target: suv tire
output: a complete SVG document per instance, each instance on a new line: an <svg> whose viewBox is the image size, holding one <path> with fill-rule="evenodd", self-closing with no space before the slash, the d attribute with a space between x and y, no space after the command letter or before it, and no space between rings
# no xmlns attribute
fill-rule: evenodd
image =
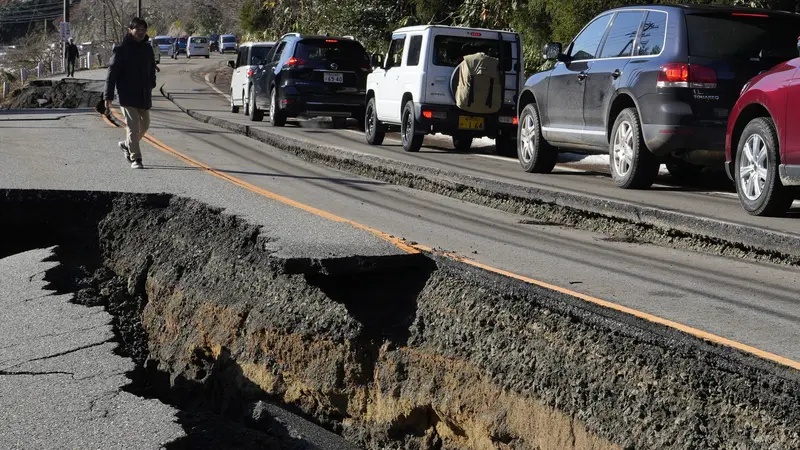
<svg viewBox="0 0 800 450"><path fill-rule="evenodd" d="M386 131L383 123L378 120L377 115L376 102L374 96L368 102L365 114L364 121L365 134L366 142L371 145L381 145L384 140Z"/></svg>
<svg viewBox="0 0 800 450"><path fill-rule="evenodd" d="M416 120L414 112L413 101L407 101L403 109L401 127L402 146L405 151L410 152L417 152L421 149L424 138L424 134L418 134L416 128Z"/></svg>
<svg viewBox="0 0 800 450"><path fill-rule="evenodd" d="M558 153L557 149L544 140L542 135L541 124L536 104L532 103L525 106L519 120L517 145L518 149L517 154L521 165L526 172L533 173L550 173L555 166L557 159Z"/></svg>
<svg viewBox="0 0 800 450"><path fill-rule="evenodd" d="M774 122L771 118L761 117L751 120L743 131L737 147L735 170L735 178L736 190L742 206L749 214L759 216L770 216L783 215L789 208L793 200L793 192L782 185L777 171L780 163L779 146Z"/></svg>
<svg viewBox="0 0 800 450"><path fill-rule="evenodd" d="M286 121L286 117L281 111L279 106L277 102L277 92L275 87L273 87L270 92L271 92L270 97L270 125L277 127L281 127L285 125Z"/></svg>
<svg viewBox="0 0 800 450"><path fill-rule="evenodd" d="M250 106L250 121L263 121L264 111L259 109L258 109L256 101L256 94L254 86L249 87L250 96L248 102Z"/></svg>
<svg viewBox="0 0 800 450"><path fill-rule="evenodd" d="M230 100L230 111L235 114L239 112L239 106L236 106L233 101L233 91L231 91Z"/></svg>
<svg viewBox="0 0 800 450"><path fill-rule="evenodd" d="M611 174L616 184L623 189L647 189L653 184L658 174L660 164L659 160L646 146L643 139L639 117L636 108L626 108L617 117L614 124L609 145L610 168Z"/></svg>
<svg viewBox="0 0 800 450"><path fill-rule="evenodd" d="M473 141L473 137L469 136L461 135L457 134L452 136L452 142L455 149L459 151L468 151L471 147Z"/></svg>

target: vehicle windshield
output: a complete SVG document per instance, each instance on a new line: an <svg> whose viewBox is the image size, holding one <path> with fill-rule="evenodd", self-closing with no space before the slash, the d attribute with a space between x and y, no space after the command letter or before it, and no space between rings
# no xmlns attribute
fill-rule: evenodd
<svg viewBox="0 0 800 450"><path fill-rule="evenodd" d="M798 57L797 40L800 30L800 19L756 14L742 15L728 14L690 14L686 16L689 42L689 56L719 59L749 59L761 56L763 50L765 56L787 60Z"/></svg>
<svg viewBox="0 0 800 450"><path fill-rule="evenodd" d="M459 65L462 61L464 56L476 53L482 52L492 57L499 58L500 45L498 39L489 39L457 36L437 35L434 40L433 64L438 66L455 67ZM503 71L511 71L512 67L512 49L511 42L504 41L503 66Z"/></svg>
<svg viewBox="0 0 800 450"><path fill-rule="evenodd" d="M158 45L168 45L173 43L173 39L171 38L157 38L156 41Z"/></svg>
<svg viewBox="0 0 800 450"><path fill-rule="evenodd" d="M228 43L233 42L235 42L235 37L231 36L223 36L222 38L222 42Z"/></svg>
<svg viewBox="0 0 800 450"><path fill-rule="evenodd" d="M298 44L295 56L306 61L311 62L360 63L369 61L365 50L361 44L355 41L348 40L328 39L320 39L318 40L303 40Z"/></svg>
<svg viewBox="0 0 800 450"><path fill-rule="evenodd" d="M258 61L263 64L266 60L266 58L270 52L273 47L271 46L253 46L251 50L250 61L250 65L256 65Z"/></svg>

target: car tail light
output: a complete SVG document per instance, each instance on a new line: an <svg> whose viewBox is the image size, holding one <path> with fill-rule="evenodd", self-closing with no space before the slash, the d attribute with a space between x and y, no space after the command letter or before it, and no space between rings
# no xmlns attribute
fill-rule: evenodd
<svg viewBox="0 0 800 450"><path fill-rule="evenodd" d="M517 125L518 123L518 119L515 115L514 117L508 116L500 116L498 120L500 123Z"/></svg>
<svg viewBox="0 0 800 450"><path fill-rule="evenodd" d="M657 78L657 87L664 88L678 88L682 87L695 88L717 88L717 77L716 72L712 69L704 66L682 63L670 63L661 66Z"/></svg>
<svg viewBox="0 0 800 450"><path fill-rule="evenodd" d="M328 43L337 43L338 41L339 40L331 39L326 39L325 42Z"/></svg>
<svg viewBox="0 0 800 450"><path fill-rule="evenodd" d="M254 75L254 70L252 69L248 69L247 73L247 77L252 77L253 73Z"/></svg>
<svg viewBox="0 0 800 450"><path fill-rule="evenodd" d="M297 67L305 65L305 60L298 58L294 57L291 57L285 64L285 66L292 67Z"/></svg>
<svg viewBox="0 0 800 450"><path fill-rule="evenodd" d="M446 119L447 117L447 113L443 111L437 111L423 110L422 112L422 116L427 119Z"/></svg>
<svg viewBox="0 0 800 450"><path fill-rule="evenodd" d="M767 18L770 16L768 14L758 13L732 13L732 17L733 16L756 17Z"/></svg>
<svg viewBox="0 0 800 450"><path fill-rule="evenodd" d="M479 32L471 32L470 34L471 36L476 37L481 36L481 33Z"/></svg>

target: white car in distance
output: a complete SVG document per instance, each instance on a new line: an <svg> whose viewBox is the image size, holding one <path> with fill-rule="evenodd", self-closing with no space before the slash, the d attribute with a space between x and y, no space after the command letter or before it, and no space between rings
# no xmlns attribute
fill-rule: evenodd
<svg viewBox="0 0 800 450"><path fill-rule="evenodd" d="M209 45L209 38L206 36L189 36L187 43L187 58L199 56L203 56L206 58L210 58Z"/></svg>

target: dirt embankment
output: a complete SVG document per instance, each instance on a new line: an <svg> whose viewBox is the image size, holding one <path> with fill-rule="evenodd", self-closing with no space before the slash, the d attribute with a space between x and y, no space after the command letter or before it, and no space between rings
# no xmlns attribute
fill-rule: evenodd
<svg viewBox="0 0 800 450"><path fill-rule="evenodd" d="M800 448L800 381L797 372L550 291L443 259L421 255L356 261L347 259L287 265L264 250L271 233L196 202L164 195L101 194L6 191L0 197L4 217L0 229L4 236L32 236L0 244L0 256L26 248L58 244L63 267L49 275L59 290L79 290L78 301L104 305L114 313L122 349L138 362L137 385L190 411L208 411L262 433L267 425L252 420L257 402L271 402L298 412L366 449L615 449L652 448L697 449ZM337 267L335 274L323 267Z"/></svg>
<svg viewBox="0 0 800 450"><path fill-rule="evenodd" d="M77 79L63 79L58 81L38 80L33 81L24 87L11 92L0 107L7 109L55 108L95 108L103 99L103 82Z"/></svg>

